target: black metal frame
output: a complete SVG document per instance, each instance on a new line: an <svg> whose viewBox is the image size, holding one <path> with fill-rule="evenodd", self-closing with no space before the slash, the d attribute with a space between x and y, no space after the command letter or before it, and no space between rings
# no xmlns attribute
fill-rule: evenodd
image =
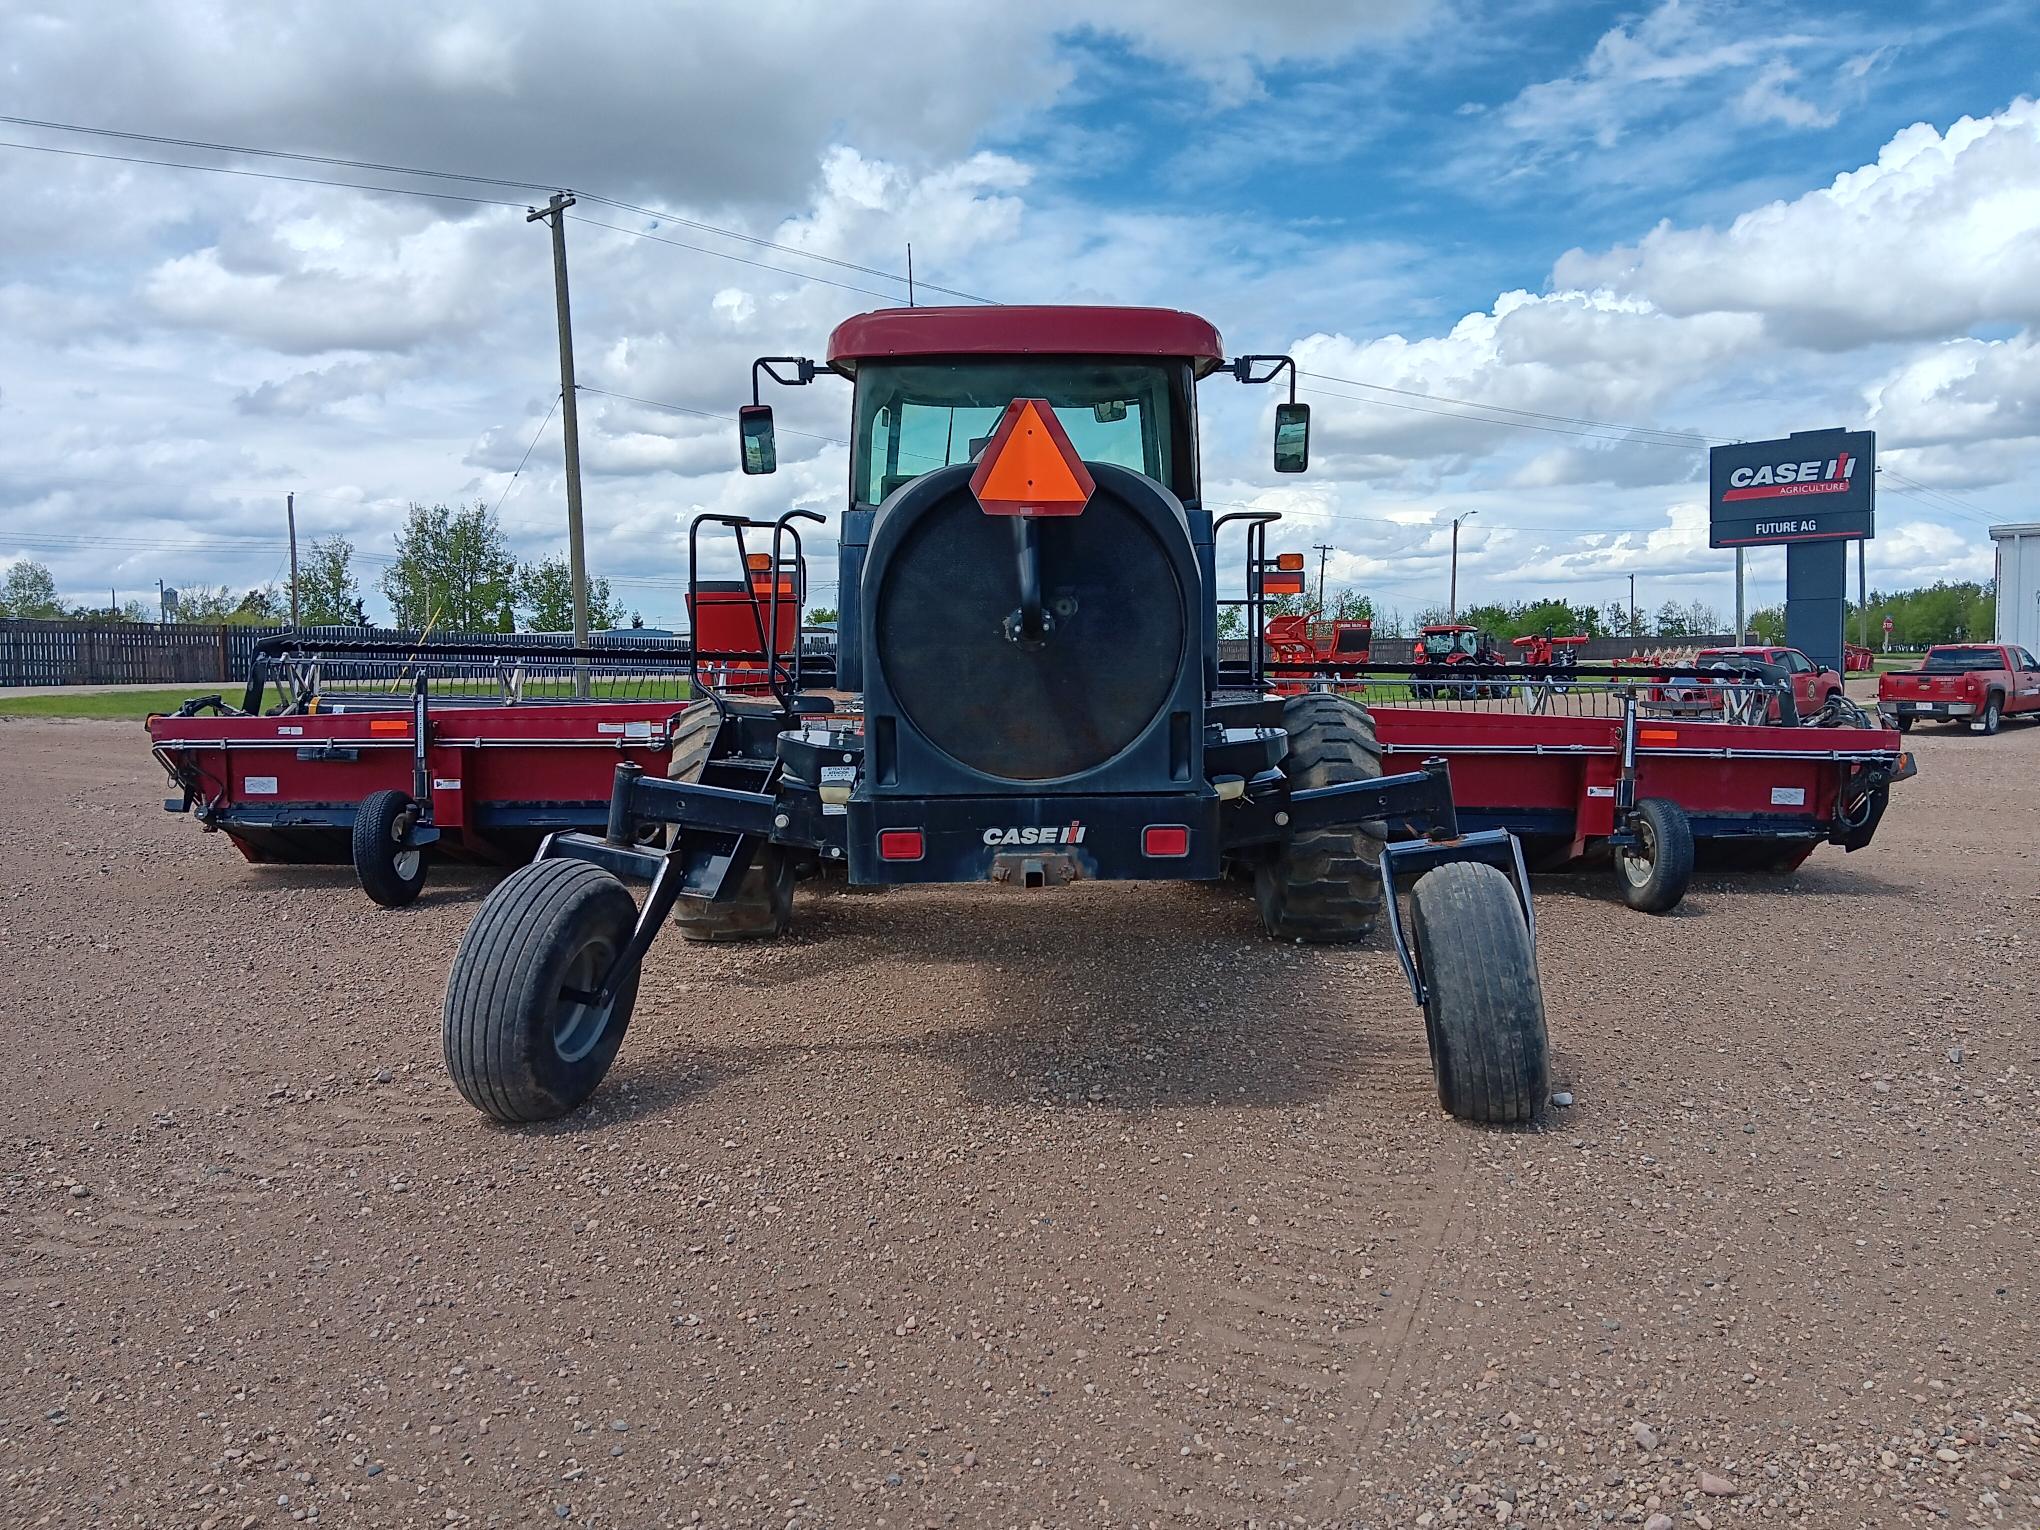
<svg viewBox="0 0 2040 1530"><path fill-rule="evenodd" d="M704 650L690 640L688 674L691 686L720 700L718 687L706 684L700 676L700 660L763 663L768 687L785 711L795 711L794 696L802 689L803 659L798 620L806 604L806 571L802 539L794 520L825 521L818 512L795 508L769 522L713 513L696 516L689 526L689 579L687 600L690 624L699 629L699 538L703 525L725 526L735 537L740 572L760 647L754 651ZM752 585L746 530L771 531L770 593L762 613ZM777 638L783 576L791 574L796 617L790 669L782 663ZM790 541L791 557L785 555Z"/></svg>

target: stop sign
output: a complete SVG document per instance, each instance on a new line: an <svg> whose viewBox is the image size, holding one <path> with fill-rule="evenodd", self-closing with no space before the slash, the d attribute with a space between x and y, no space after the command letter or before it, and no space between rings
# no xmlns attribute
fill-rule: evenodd
<svg viewBox="0 0 2040 1530"><path fill-rule="evenodd" d="M1892 617L1888 615L1882 619L1882 629L1887 635L1893 630L1894 624Z"/></svg>

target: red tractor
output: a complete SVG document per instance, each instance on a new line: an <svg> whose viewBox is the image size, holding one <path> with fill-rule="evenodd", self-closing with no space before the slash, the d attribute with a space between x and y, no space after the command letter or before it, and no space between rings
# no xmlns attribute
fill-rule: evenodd
<svg viewBox="0 0 2040 1530"><path fill-rule="evenodd" d="M782 569L798 569L797 508L764 522L717 516L750 570L744 538L764 541L765 620L754 591L735 602L766 651L762 695L703 683L701 700L676 718L665 774L619 762L603 833L558 833L482 902L452 964L443 1006L443 1048L453 1082L476 1109L507 1122L564 1116L595 1091L625 1037L647 948L671 924L693 939L772 938L788 930L798 880L822 876L868 887L966 883L1021 890L1111 879L1249 881L1266 932L1284 942L1354 942L1380 919L1424 1020L1440 1101L1457 1117L1526 1122L1546 1105L1550 1067L1526 870L1509 831L1460 832L1442 759L1387 775L1372 718L1356 701L1333 694L1273 696L1221 682L1217 541L1244 536L1253 569L1299 575L1298 555L1266 556L1267 511L1215 515L1202 499L1196 422L1201 379L1292 383L1274 412L1273 469L1305 471L1309 425L1289 356L1226 356L1215 328L1191 314L1155 309L1005 306L882 310L845 320L823 358L760 358L739 423L742 468L758 474L777 467L771 409L757 400L758 379L845 387L849 495L837 515L839 612L834 684L859 703L821 692L776 653L791 635L770 617Z"/></svg>
<svg viewBox="0 0 2040 1530"><path fill-rule="evenodd" d="M1590 640L1583 635L1558 637L1545 633L1514 638L1511 645L1520 651L1520 662L1530 665L1560 668L1572 668L1577 666L1579 659L1578 650Z"/></svg>
<svg viewBox="0 0 2040 1530"><path fill-rule="evenodd" d="M1423 626L1413 646L1411 662L1417 668L1411 679L1411 693L1418 699L1491 699L1506 696L1508 687L1498 676L1504 661L1491 636L1479 627L1455 623Z"/></svg>

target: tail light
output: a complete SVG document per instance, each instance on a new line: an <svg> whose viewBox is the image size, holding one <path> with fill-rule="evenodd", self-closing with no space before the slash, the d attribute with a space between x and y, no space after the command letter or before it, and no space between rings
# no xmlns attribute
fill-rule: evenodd
<svg viewBox="0 0 2040 1530"><path fill-rule="evenodd" d="M886 829L878 834L878 848L880 859L887 861L917 861L923 858L925 847L924 835L920 829Z"/></svg>
<svg viewBox="0 0 2040 1530"><path fill-rule="evenodd" d="M1183 858L1189 854L1189 829L1182 825L1149 825L1143 831L1143 846L1145 855L1150 858Z"/></svg>

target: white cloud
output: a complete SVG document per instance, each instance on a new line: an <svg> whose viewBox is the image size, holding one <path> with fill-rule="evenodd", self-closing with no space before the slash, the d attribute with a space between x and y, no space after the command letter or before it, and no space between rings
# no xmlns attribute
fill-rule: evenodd
<svg viewBox="0 0 2040 1530"><path fill-rule="evenodd" d="M1944 133L1922 122L1905 129L1884 146L1875 163L1838 176L1826 187L1743 214L1724 230L1660 225L1636 244L1593 256L1577 249L1560 258L1553 275L1564 286L1604 286L1641 297L1671 315L1734 314L1755 316L1779 343L1819 351L1842 351L1879 341L1942 338L1988 322L2040 323L2040 104L2024 97L1993 117L1961 119Z"/></svg>
<svg viewBox="0 0 2040 1530"><path fill-rule="evenodd" d="M1749 345L1758 329L1743 316L1713 316L1693 322L1670 319L1642 300L1609 292L1570 290L1538 295L1518 290L1503 294L1488 312L1466 315L1444 336L1412 340L1395 334L1363 342L1341 335L1308 335L1292 348L1305 371L1409 391L1399 394L1331 386L1344 396L1317 395L1317 428L1329 452L1374 460L1359 476L1376 477L1401 470L1410 460L1448 455L1485 456L1517 445L1522 431L1583 432L1580 421L1656 419L1676 392ZM1514 412L1518 431L1447 398ZM1574 457L1575 469L1591 459Z"/></svg>
<svg viewBox="0 0 2040 1530"><path fill-rule="evenodd" d="M2040 435L2040 347L2029 330L2002 341L1953 340L1920 352L1869 392L1869 424L1887 437L1920 448L1990 441L2017 441Z"/></svg>
<svg viewBox="0 0 2040 1530"><path fill-rule="evenodd" d="M1665 0L1644 14L1623 20L1602 35L1578 68L1563 76L1532 84L1485 118L1487 129L1533 160L1577 158L1584 144L1611 151L1642 127L1676 117L1708 117L1714 104L1725 96L1747 122L1775 121L1791 127L1821 126L1833 121L1833 112L1790 90L1798 74L1787 60L1794 51L1829 52L1832 42L1817 29L1780 28L1771 18L1740 7L1683 0Z"/></svg>

